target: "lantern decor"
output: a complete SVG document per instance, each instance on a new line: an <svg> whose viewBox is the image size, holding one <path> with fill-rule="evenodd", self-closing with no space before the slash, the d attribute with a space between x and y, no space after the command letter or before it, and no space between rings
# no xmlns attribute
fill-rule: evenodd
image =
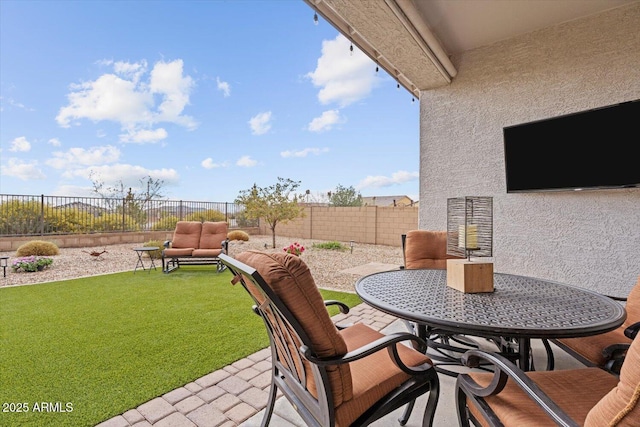
<svg viewBox="0 0 640 427"><path fill-rule="evenodd" d="M492 257L493 225L493 208L492 197L467 196L447 199L447 254L463 259L447 259L447 285L453 288L467 293L486 292L493 292L493 263L480 261L471 258Z"/></svg>

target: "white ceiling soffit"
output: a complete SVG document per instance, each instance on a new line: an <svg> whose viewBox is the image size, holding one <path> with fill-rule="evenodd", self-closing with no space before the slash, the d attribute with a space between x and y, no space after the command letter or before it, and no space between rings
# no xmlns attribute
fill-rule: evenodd
<svg viewBox="0 0 640 427"><path fill-rule="evenodd" d="M359 48L417 98L419 98L420 91L447 85L456 74L456 70L437 40L430 31L411 0L303 0Z"/></svg>

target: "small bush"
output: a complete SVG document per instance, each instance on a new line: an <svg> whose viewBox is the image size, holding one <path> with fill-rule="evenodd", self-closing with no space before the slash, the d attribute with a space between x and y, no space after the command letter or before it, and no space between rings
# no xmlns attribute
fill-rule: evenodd
<svg viewBox="0 0 640 427"><path fill-rule="evenodd" d="M17 257L35 256L51 256L59 254L59 249L57 245L51 242L38 240L34 240L26 243L22 245L17 249L16 254Z"/></svg>
<svg viewBox="0 0 640 427"><path fill-rule="evenodd" d="M162 242L155 240L150 240L152 241L145 242L142 247L158 247L159 249L155 251L153 251L147 252L150 258L155 259L160 259L162 254L163 246L163 242Z"/></svg>
<svg viewBox="0 0 640 427"><path fill-rule="evenodd" d="M334 250L346 250L347 248L346 246L341 243L337 241L328 241L330 242L315 243L313 244L313 248L323 249Z"/></svg>
<svg viewBox="0 0 640 427"><path fill-rule="evenodd" d="M249 241L249 234L244 231L240 230L231 230L227 235L228 239L231 241L238 240L245 241Z"/></svg>

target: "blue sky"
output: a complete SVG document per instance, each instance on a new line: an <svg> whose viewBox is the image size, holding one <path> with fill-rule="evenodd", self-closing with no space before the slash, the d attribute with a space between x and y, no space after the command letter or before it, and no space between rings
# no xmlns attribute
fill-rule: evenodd
<svg viewBox="0 0 640 427"><path fill-rule="evenodd" d="M147 176L164 181L163 194L170 199L205 201L233 201L243 189L274 184L280 177L301 181L299 192L309 191L317 202L338 185L353 186L364 196L405 195L418 199L419 137L419 105L404 88L397 89L395 80L354 47L321 17L314 26L312 9L301 0L209 1L46 1L0 0L0 193L93 196L91 176L110 186L120 182L134 188Z"/></svg>

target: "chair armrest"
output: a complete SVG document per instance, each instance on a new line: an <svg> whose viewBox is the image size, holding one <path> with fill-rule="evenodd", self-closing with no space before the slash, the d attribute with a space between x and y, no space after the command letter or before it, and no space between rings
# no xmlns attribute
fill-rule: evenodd
<svg viewBox="0 0 640 427"><path fill-rule="evenodd" d="M340 313L344 314L348 314L349 312L349 307L345 304L339 301L335 300L325 300L324 303L326 307L333 306L333 305L338 306Z"/></svg>
<svg viewBox="0 0 640 427"><path fill-rule="evenodd" d="M485 387L480 386L467 374L459 374L457 381L457 387L461 388L467 395L482 397L499 394L503 389L510 377L526 394L533 401L537 404L560 426L577 427L577 423L573 420L519 368L503 356L496 354L474 349L466 352L461 358L463 364L471 368L479 367L481 363L488 362L492 364L494 369L492 381Z"/></svg>
<svg viewBox="0 0 640 427"><path fill-rule="evenodd" d="M640 331L640 321L631 325L624 330L624 335L632 340L636 338L636 337Z"/></svg>
<svg viewBox="0 0 640 427"><path fill-rule="evenodd" d="M171 240L166 240L163 244L164 248L170 248L171 244Z"/></svg>
<svg viewBox="0 0 640 427"><path fill-rule="evenodd" d="M613 300L618 301L626 302L627 301L627 297L622 297L607 295L603 295Z"/></svg>
<svg viewBox="0 0 640 427"><path fill-rule="evenodd" d="M333 305L338 306L340 313L344 314L348 314L349 312L349 307L345 304L339 301L335 300L325 300L324 303L326 307L333 306ZM337 329L342 330L347 328L353 325L352 323L348 324L338 324L336 323L335 325Z"/></svg>
<svg viewBox="0 0 640 427"><path fill-rule="evenodd" d="M320 366L339 365L352 362L363 358L384 349L387 349L392 359L397 366L406 373L412 375L419 375L425 373L431 369L433 365L414 367L408 367L402 361L399 356L396 345L404 341L413 341L417 342L420 349L426 349L427 343L419 337L413 334L404 332L406 333L396 333L384 336L372 342L352 351L348 352L342 356L323 358L319 358L313 355L308 347L305 345L300 346L300 351L304 356L309 361Z"/></svg>
<svg viewBox="0 0 640 427"><path fill-rule="evenodd" d="M229 240L228 238L221 242L221 249L223 254L228 254L228 250Z"/></svg>

